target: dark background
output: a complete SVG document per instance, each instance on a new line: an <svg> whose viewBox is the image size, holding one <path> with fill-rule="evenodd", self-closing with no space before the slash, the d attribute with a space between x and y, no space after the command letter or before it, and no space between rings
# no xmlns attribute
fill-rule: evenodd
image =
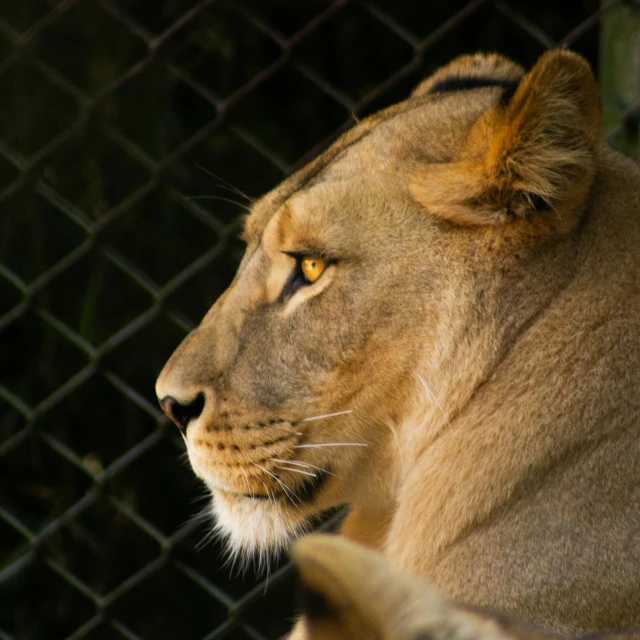
<svg viewBox="0 0 640 640"><path fill-rule="evenodd" d="M487 0L405 1L246 0L235 2L184 0L4 0L0 11L0 639L128 639L277 638L289 628L292 610L292 571L282 560L267 581L251 572L231 576L217 541L207 540L209 525L199 514L205 493L188 468L179 434L161 415L154 396L154 381L165 359L229 283L243 248L236 238L239 217L247 204L311 158L357 119L404 97L423 77L458 54L482 50L503 52L529 67L546 48L567 44L587 57L597 71L602 17L624 5L624 1L550 0L500 2ZM626 108L607 95L602 97L613 114L614 139L637 134L635 112L626 110L624 122L614 117Z"/></svg>

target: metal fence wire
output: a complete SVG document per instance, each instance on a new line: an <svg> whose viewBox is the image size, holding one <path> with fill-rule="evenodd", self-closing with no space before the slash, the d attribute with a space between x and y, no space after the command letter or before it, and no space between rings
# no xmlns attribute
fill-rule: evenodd
<svg viewBox="0 0 640 640"><path fill-rule="evenodd" d="M546 48L567 45L584 54L597 70L604 22L613 11L635 10L622 0L539 0L535 1L449 0L441 2L390 0L246 0L235 2L208 0L6 0L0 4L0 440L0 639L262 639L279 637L290 627L294 586L291 568L284 557L267 576L229 571L220 542L206 536L211 524L196 515L207 500L185 461L182 440L158 409L152 388L164 360L230 282L242 249L236 237L239 216L250 201L310 159L356 119L404 97L427 74L460 53L497 49L529 67ZM626 104L603 92L610 139L637 153L638 104Z"/></svg>

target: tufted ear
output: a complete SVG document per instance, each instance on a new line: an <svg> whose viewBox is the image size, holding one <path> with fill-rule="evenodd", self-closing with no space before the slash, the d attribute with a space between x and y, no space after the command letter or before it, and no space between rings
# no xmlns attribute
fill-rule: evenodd
<svg viewBox="0 0 640 640"><path fill-rule="evenodd" d="M572 219L585 200L595 172L595 149L600 137L600 114L596 85L588 63L577 54L562 49L545 53L528 74L524 76L509 99L492 106L473 126L460 156L454 162L421 166L412 177L411 190L415 199L431 213L463 225L499 224L514 218L526 218L536 211L553 210L558 215L554 218L566 227L572 226Z"/></svg>

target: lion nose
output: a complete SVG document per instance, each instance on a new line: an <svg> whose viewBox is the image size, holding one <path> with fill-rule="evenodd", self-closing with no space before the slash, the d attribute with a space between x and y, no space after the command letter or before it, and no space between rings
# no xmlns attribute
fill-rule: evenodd
<svg viewBox="0 0 640 640"><path fill-rule="evenodd" d="M166 396L159 400L160 406L165 413L178 427L183 434L185 434L188 426L191 421L198 418L202 413L205 403L205 397L203 393L198 393L194 400L188 403L182 403L171 396Z"/></svg>

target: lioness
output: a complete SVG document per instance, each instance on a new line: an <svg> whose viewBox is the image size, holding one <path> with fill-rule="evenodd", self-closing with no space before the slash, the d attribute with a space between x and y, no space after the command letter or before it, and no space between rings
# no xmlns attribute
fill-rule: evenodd
<svg viewBox="0 0 640 640"><path fill-rule="evenodd" d="M341 536L311 535L294 544L292 556L299 572L301 587L299 591L304 620L303 626L309 640L558 640L562 637L488 611L459 606L448 602L428 584L390 566L389 561L379 554L365 549ZM579 636L584 640L640 640L640 628L621 631L608 631L588 636Z"/></svg>
<svg viewBox="0 0 640 640"><path fill-rule="evenodd" d="M232 284L170 358L156 384L161 405L183 432L193 470L211 489L218 526L235 554L268 554L286 544L320 512L337 504L351 505L341 533L383 552L395 567L423 576L450 600L490 608L558 631L573 632L640 624L640 169L602 143L597 89L587 62L572 52L557 50L546 53L529 72L497 55L462 56L421 83L409 99L363 120L319 157L255 204L243 231L248 248Z"/></svg>

